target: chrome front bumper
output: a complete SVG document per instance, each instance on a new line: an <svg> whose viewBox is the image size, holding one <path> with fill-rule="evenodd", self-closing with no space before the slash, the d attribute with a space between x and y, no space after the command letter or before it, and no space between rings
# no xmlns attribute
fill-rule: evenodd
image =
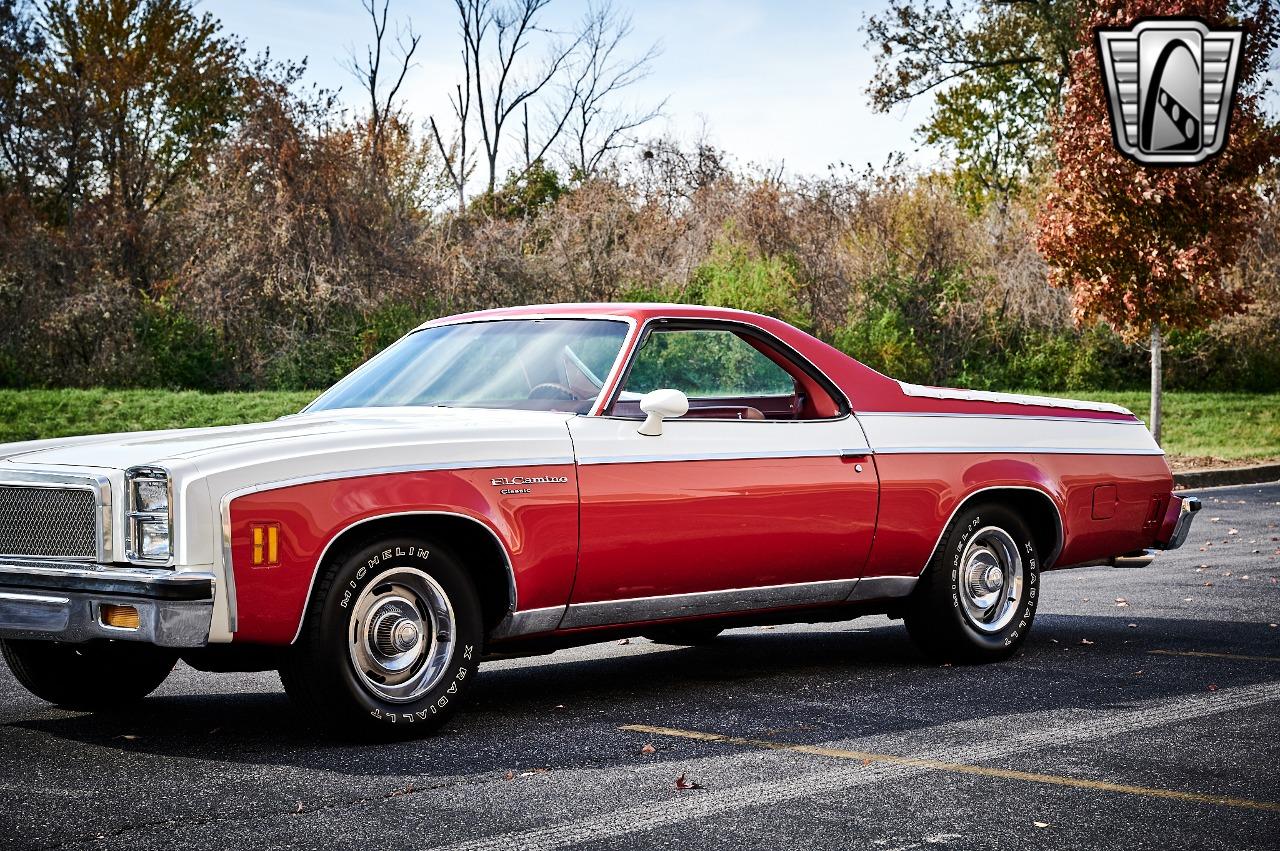
<svg viewBox="0 0 1280 851"><path fill-rule="evenodd" d="M130 568L85 563L8 559L0 563L0 638L31 638L78 642L102 639L138 641L169 647L197 647L207 645L213 609L214 575L200 572L177 572L168 569ZM140 624L132 629L104 624L101 608L103 604L129 606L137 610Z"/></svg>

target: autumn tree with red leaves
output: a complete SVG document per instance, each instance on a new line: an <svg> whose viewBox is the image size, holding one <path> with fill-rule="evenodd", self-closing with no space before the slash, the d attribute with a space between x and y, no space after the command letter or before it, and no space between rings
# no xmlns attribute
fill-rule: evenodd
<svg viewBox="0 0 1280 851"><path fill-rule="evenodd" d="M1240 4L1217 0L1138 0L1134 2L1101 2L1086 16L1072 60L1071 83L1054 130L1058 168L1039 217L1039 249L1051 267L1051 283L1071 289L1074 317L1078 323L1106 322L1132 342L1148 336L1151 343L1151 431L1160 441L1162 381L1161 346L1167 330L1200 328L1221 317L1244 310L1250 295L1231 286L1225 276L1259 223L1262 207L1258 181L1280 156L1280 127L1265 116L1262 102L1271 84L1268 60L1280 41L1280 26L1272 0L1261 0L1242 12ZM1114 147L1094 37L1095 27L1126 27L1144 16L1201 16L1211 28L1239 24L1245 31L1236 95L1227 144L1220 154L1196 166L1145 167L1128 159Z"/></svg>

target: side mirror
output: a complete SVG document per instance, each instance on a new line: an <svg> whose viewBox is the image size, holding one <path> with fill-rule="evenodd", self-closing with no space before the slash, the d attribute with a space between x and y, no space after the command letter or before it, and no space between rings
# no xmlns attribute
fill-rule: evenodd
<svg viewBox="0 0 1280 851"><path fill-rule="evenodd" d="M639 403L640 410L648 416L638 430L639 434L649 436L660 436L663 432L662 423L664 419L683 416L689 410L689 400L683 392L672 389L658 389L642 396Z"/></svg>

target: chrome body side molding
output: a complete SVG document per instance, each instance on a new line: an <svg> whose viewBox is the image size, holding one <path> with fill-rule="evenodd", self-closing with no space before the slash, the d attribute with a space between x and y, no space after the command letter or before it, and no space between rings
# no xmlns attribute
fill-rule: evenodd
<svg viewBox="0 0 1280 851"><path fill-rule="evenodd" d="M558 628L568 607L564 605L519 611L508 612L501 622L489 633L489 640L498 640L520 636L551 632Z"/></svg>
<svg viewBox="0 0 1280 851"><path fill-rule="evenodd" d="M643 622L694 616L747 612L756 610L840 603L848 598L859 580L853 579L827 581L658 596L573 604L568 607L560 627L566 629Z"/></svg>
<svg viewBox="0 0 1280 851"><path fill-rule="evenodd" d="M905 597L910 595L918 583L918 577L910 576L878 576L861 578L846 600L850 602L875 599Z"/></svg>

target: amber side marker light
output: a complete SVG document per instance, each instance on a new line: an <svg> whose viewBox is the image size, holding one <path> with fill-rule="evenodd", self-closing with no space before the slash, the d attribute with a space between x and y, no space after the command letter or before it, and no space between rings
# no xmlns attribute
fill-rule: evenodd
<svg viewBox="0 0 1280 851"><path fill-rule="evenodd" d="M133 630L138 628L140 624L139 614L136 608L131 606L108 604L101 604L100 609L101 621L104 625L116 628Z"/></svg>
<svg viewBox="0 0 1280 851"><path fill-rule="evenodd" d="M263 567L279 565L279 538L280 528L278 523L252 523L250 527L251 540L252 546L251 565Z"/></svg>

